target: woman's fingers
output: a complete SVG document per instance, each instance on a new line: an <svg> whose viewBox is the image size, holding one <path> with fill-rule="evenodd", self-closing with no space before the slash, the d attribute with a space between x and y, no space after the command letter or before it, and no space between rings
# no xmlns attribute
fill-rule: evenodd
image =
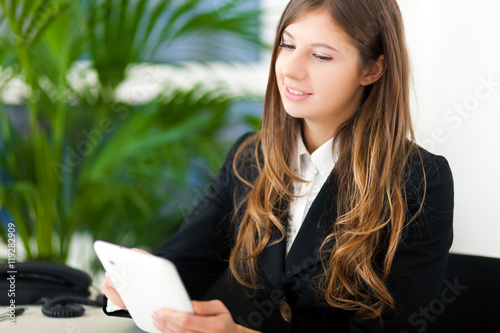
<svg viewBox="0 0 500 333"><path fill-rule="evenodd" d="M205 318L192 314L165 309L161 309L163 310L158 311L153 314L153 318L154 324L161 332L203 332L199 328L205 325Z"/></svg>
<svg viewBox="0 0 500 333"><path fill-rule="evenodd" d="M136 248L133 248L130 250L134 251L150 255L152 255L152 254L144 250Z"/></svg>
<svg viewBox="0 0 500 333"><path fill-rule="evenodd" d="M229 333L236 332L237 327L232 318L229 312L222 302L218 301L199 302L193 301L193 307L196 314L191 314L167 309L163 309L154 313L153 318L156 327L163 332L181 332L214 333Z"/></svg>
<svg viewBox="0 0 500 333"><path fill-rule="evenodd" d="M192 303L195 314L207 316L214 315L226 314L230 314L230 313L223 303L219 300L213 300L209 301L202 301L204 302L196 301L192 301Z"/></svg>

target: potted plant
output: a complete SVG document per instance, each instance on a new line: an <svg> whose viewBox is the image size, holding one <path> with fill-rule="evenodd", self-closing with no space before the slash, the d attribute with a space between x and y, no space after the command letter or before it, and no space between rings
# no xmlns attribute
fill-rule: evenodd
<svg viewBox="0 0 500 333"><path fill-rule="evenodd" d="M0 1L0 64L2 68L0 92L14 79L22 82L22 108L0 106L1 149L0 154L0 204L4 228L7 218L13 220L25 253L23 260L44 260L65 263L75 234L81 234L129 246L155 247L177 227L199 193L193 192L193 177L207 181L220 165L229 145L221 141L221 133L231 125L231 107L245 97L232 95L222 86L213 87L193 86L188 89L177 87L171 82L166 82L161 93L149 100L136 103L119 99L116 92L127 78L127 73L135 64L156 62L160 51L183 39L222 33L244 40L257 47L263 46L254 28L258 25L260 11L238 9L238 1L229 1L219 7L203 8L201 0L179 1L110 0L84 1L53 0L49 1ZM252 126L258 126L258 119L244 114L237 121L247 118ZM0 234L7 242L5 232Z"/></svg>

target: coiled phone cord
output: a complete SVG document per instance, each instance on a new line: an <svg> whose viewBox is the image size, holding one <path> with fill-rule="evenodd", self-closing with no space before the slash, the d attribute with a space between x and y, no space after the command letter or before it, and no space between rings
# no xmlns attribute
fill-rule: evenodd
<svg viewBox="0 0 500 333"><path fill-rule="evenodd" d="M103 303L103 299L102 296L98 296L95 300L91 300L83 297L71 296L60 296L50 299L42 299L43 304L42 307L42 313L46 316L54 318L65 318L78 317L84 315L85 309L79 304L92 306L101 307Z"/></svg>

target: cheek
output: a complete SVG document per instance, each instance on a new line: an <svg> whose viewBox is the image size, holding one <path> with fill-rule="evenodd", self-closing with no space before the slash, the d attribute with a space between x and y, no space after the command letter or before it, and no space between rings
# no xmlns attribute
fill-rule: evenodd
<svg viewBox="0 0 500 333"><path fill-rule="evenodd" d="M345 96L351 95L360 85L359 77L355 71L347 70L337 70L323 71L319 71L316 76L315 84L315 88L320 90L324 93Z"/></svg>

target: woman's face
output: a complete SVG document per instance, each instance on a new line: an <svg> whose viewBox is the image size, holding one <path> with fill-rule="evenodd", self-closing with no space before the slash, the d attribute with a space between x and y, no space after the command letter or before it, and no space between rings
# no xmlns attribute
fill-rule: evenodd
<svg viewBox="0 0 500 333"><path fill-rule="evenodd" d="M360 104L364 88L361 82L362 75L360 70L358 50L352 43L349 37L337 27L331 17L326 11L316 10L307 13L286 27L282 36L281 44L275 67L278 86L285 110L291 117L302 118L307 122L319 125L323 128L330 128L334 131L338 125L349 118Z"/></svg>

